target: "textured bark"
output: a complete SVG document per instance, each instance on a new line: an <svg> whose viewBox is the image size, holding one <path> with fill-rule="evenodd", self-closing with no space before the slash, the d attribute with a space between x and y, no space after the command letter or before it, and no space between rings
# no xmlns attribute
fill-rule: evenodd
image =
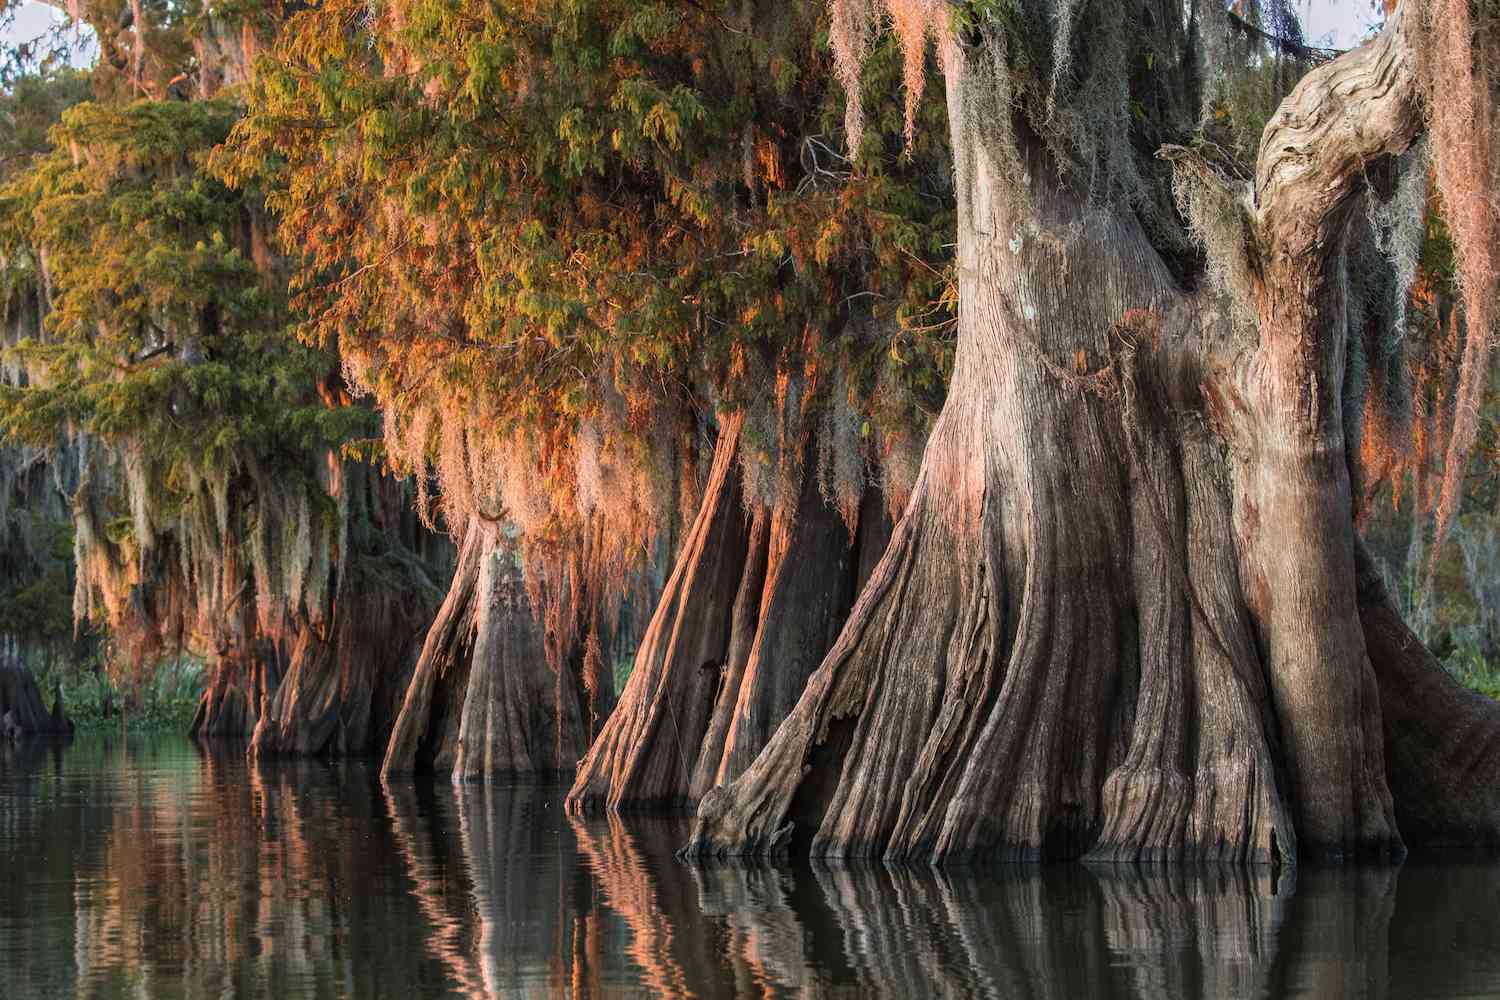
<svg viewBox="0 0 1500 1000"><path fill-rule="evenodd" d="M1054 179L1046 154L1022 138L1029 187L1020 198L1005 154L971 116L999 86L983 55L953 46L944 57L959 199L959 342L948 400L928 445L913 500L841 635L764 751L737 780L705 794L687 853L1014 859L1087 855L1098 860L1291 860L1297 857L1398 856L1404 851L1387 782L1381 704L1389 685L1372 668L1356 588L1352 498L1341 409L1346 346L1343 234L1368 163L1406 149L1422 123L1406 11L1377 40L1308 74L1266 129L1253 191L1230 192L1243 212L1248 322L1237 321L1215 296L1181 289L1133 216L1091 209ZM1185 150L1166 151L1200 183L1225 184ZM1500 816L1481 794L1472 811Z"/></svg>
<svg viewBox="0 0 1500 1000"><path fill-rule="evenodd" d="M1015 265L995 259L997 247L961 244L961 343L950 400L933 434L914 498L838 642L765 752L735 784L704 797L694 849L771 854L793 846L823 854L923 857L974 854L1026 857L1096 850L1102 857L1269 857L1290 850L1292 828L1277 794L1273 731L1240 581L1221 454L1197 422L1172 410L1197 381L1167 350L1130 356L1112 342L1114 321L1134 307L1172 318L1174 292L1138 228L1119 221L1074 217L1080 227L1067 267L1080 286L1114 291L1089 297L1026 276L1053 274L1046 246L1022 248L1032 258ZM1054 371L1033 338L1064 359L1080 350L1120 375L1115 392L1097 393ZM1070 206L1058 192L1041 192L1059 214ZM1008 231L989 219L974 228ZM1028 322L1027 306L1049 318Z"/></svg>
<svg viewBox="0 0 1500 1000"><path fill-rule="evenodd" d="M586 748L588 730L583 692L577 672L580 666L564 651L549 652L514 558L507 549L493 548L482 564L476 595L475 635L468 689L462 709L454 765L455 780L504 774L571 772Z"/></svg>
<svg viewBox="0 0 1500 1000"><path fill-rule="evenodd" d="M455 572L444 601L429 629L388 743L381 773L386 776L423 769L451 770L455 758L461 710L467 690L474 640L473 627L481 568L488 553L486 535L481 525L471 525L460 547Z"/></svg>
<svg viewBox="0 0 1500 1000"><path fill-rule="evenodd" d="M309 625L301 629L292 648L286 672L256 722L250 748L253 754L360 755L384 747L393 725L398 703L394 692L404 692L415 659L420 627L391 607L362 607L350 593L334 610L334 634L327 638Z"/></svg>
<svg viewBox="0 0 1500 1000"><path fill-rule="evenodd" d="M29 670L18 664L0 664L0 739L12 739L35 734L64 734L72 732L73 725L64 715L60 691L56 694L53 710L46 709L41 692Z"/></svg>
<svg viewBox="0 0 1500 1000"><path fill-rule="evenodd" d="M497 527L477 521L467 530L450 590L427 636L386 749L384 775L428 769L451 773L456 780L520 773L541 774L572 771L587 742L587 707L579 677L582 656L548 648L513 555Z"/></svg>
<svg viewBox="0 0 1500 1000"><path fill-rule="evenodd" d="M733 779L755 758L792 706L846 618L869 550L884 543L881 509L867 498L853 538L835 507L821 496L814 472L815 450L808 443L796 509L747 512L742 501L738 460L740 419L732 416L724 421L704 499L641 645L619 704L582 763L568 799L570 810L673 809L689 806L715 785Z"/></svg>
<svg viewBox="0 0 1500 1000"><path fill-rule="evenodd" d="M194 739L247 743L251 740L268 701L277 688L281 672L275 652L269 643L260 643L254 652L248 655L222 654L210 664L208 680L200 699L189 732Z"/></svg>
<svg viewBox="0 0 1500 1000"><path fill-rule="evenodd" d="M1365 185L1367 163L1406 150L1422 123L1411 35L1415 28L1415 4L1409 2L1378 40L1309 75L1290 95L1265 131L1255 178L1256 230L1263 258L1257 288L1261 343L1237 379L1250 419L1237 421L1235 441L1250 452L1235 466L1238 528L1246 539L1245 570L1283 739L1297 826L1303 841L1333 851L1400 845L1381 758L1380 711L1356 605L1352 503L1342 413L1347 334L1343 246L1351 210Z"/></svg>
<svg viewBox="0 0 1500 1000"><path fill-rule="evenodd" d="M251 739L251 755L361 755L384 752L440 593L433 579L446 565L449 544L421 526L400 484L359 465L330 465L330 492L344 508L344 540L339 544L338 562L328 569L333 598L317 621L301 615L287 629L285 667L277 684L270 686ZM332 408L344 402L325 386L324 401Z"/></svg>

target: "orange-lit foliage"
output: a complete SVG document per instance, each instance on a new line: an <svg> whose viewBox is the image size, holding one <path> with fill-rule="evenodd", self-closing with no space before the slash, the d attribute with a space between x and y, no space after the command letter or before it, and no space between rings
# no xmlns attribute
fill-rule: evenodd
<svg viewBox="0 0 1500 1000"><path fill-rule="evenodd" d="M618 592L657 536L693 514L714 413L745 411L748 503L772 503L826 412L837 422L823 481L855 503L873 464L914 430L918 438L940 390L952 343L944 294L952 198L938 126L903 158L896 122L880 120L884 143L856 167L835 134L842 108L819 49L820 4L711 4L398 2L367 18L362 2L330 0L297 13L257 72L246 117L220 164L232 181L265 185L286 246L300 253L294 285L309 339L338 346L350 385L385 408L385 454L395 467L436 474L435 500L454 529L473 517L505 520L520 534L539 595ZM871 72L898 76L901 55L886 45Z"/></svg>
<svg viewBox="0 0 1500 1000"><path fill-rule="evenodd" d="M1500 148L1494 122L1500 85L1500 15L1491 4L1471 4L1470 0L1435 0L1426 10L1422 67L1429 98L1427 104L1436 181L1443 198L1445 219L1453 235L1459 285L1463 298L1466 334L1457 383L1452 432L1446 448L1445 471L1436 513L1440 538L1457 513L1469 456L1477 435L1480 398L1489 381L1489 358L1494 335L1496 297L1500 290L1496 255L1500 232L1500 178Z"/></svg>

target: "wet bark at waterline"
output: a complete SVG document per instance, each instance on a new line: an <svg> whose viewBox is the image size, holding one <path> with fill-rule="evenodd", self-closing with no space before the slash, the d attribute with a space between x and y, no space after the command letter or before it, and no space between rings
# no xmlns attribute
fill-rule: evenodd
<svg viewBox="0 0 1500 1000"><path fill-rule="evenodd" d="M244 743L252 755L355 756L381 752L393 727L417 654L428 609L420 598L405 593L357 593L351 585L335 601L331 620L318 627L304 620L286 640L253 639L245 650L228 649L212 661L190 732L195 739Z"/></svg>
<svg viewBox="0 0 1500 1000"><path fill-rule="evenodd" d="M497 526L476 521L466 532L452 584L425 641L386 751L382 772L388 776L420 770L449 772L458 780L513 774L553 774L571 771L587 746L591 720L581 675L582 655L548 650L544 628L532 606L510 546Z"/></svg>
<svg viewBox="0 0 1500 1000"><path fill-rule="evenodd" d="M310 626L300 630L291 649L285 674L266 700L254 726L250 746L252 754L340 755L363 754L383 748L416 658L420 629L403 621L394 607L359 608L369 613L338 613L333 636L326 637Z"/></svg>
<svg viewBox="0 0 1500 1000"><path fill-rule="evenodd" d="M693 805L708 789L737 777L764 746L800 695L803 685L837 635L858 590L888 538L889 523L876 491L869 488L852 531L834 504L821 494L814 469L816 451L808 444L795 509L771 510L744 503L738 457L742 420L735 415L723 421L704 498L641 645L618 706L582 763L568 801L571 810L673 810Z"/></svg>
<svg viewBox="0 0 1500 1000"><path fill-rule="evenodd" d="M959 341L950 393L927 450L913 500L839 638L764 751L735 781L704 794L688 855L787 854L925 859L1273 860L1402 856L1406 842L1492 842L1500 828L1500 713L1459 695L1358 579L1349 465L1360 444L1342 420L1347 345L1344 233L1373 166L1407 149L1423 123L1412 38L1416 17L1405 4L1378 39L1309 73L1267 127L1252 189L1240 193L1187 150L1164 151L1196 183L1223 185L1244 229L1245 317L1205 290L1183 290L1134 216L1095 209L1057 181L1045 151L1021 137L1029 189L1017 198L1011 158L969 116L1002 88L984 54L956 48L944 56L959 197ZM1460 748L1434 735L1459 722L1468 739Z"/></svg>
<svg viewBox="0 0 1500 1000"><path fill-rule="evenodd" d="M197 740L227 741L248 744L262 715L265 704L278 685L281 671L274 645L262 641L245 653L225 652L216 657L208 666L206 687L200 697L189 732Z"/></svg>
<svg viewBox="0 0 1500 1000"><path fill-rule="evenodd" d="M53 707L49 710L45 705L42 694L31 672L20 664L0 664L0 740L18 739L25 736L44 734L66 734L72 732L73 724L66 716L60 689L55 692Z"/></svg>

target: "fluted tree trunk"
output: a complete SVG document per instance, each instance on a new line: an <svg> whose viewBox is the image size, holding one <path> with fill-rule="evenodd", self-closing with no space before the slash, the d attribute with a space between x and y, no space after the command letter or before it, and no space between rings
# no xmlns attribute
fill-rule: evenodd
<svg viewBox="0 0 1500 1000"><path fill-rule="evenodd" d="M588 699L580 673L583 656L564 641L550 643L525 588L515 556L499 526L476 520L466 530L451 588L428 633L385 752L382 773L387 776L418 770L449 772L458 780L506 775L571 772L587 745L591 722Z"/></svg>
<svg viewBox="0 0 1500 1000"><path fill-rule="evenodd" d="M360 466L344 466L336 485L346 504L346 520L384 544L383 559L347 543L342 565L332 571L335 595L321 622L299 618L288 644L284 674L268 692L251 741L251 754L356 755L384 753L440 592L431 580L443 566L447 543L421 526L400 483ZM392 581L385 573L405 559L404 572Z"/></svg>
<svg viewBox="0 0 1500 1000"><path fill-rule="evenodd" d="M257 715L250 744L252 755L359 755L384 750L415 662L421 635L419 598L414 609L400 606L408 595L365 595L381 599L365 601L349 592L335 608L333 623L327 634L308 624L299 629L290 649L285 674L269 694Z"/></svg>
<svg viewBox="0 0 1500 1000"><path fill-rule="evenodd" d="M190 734L195 740L247 744L252 738L269 700L276 692L285 666L281 652L272 641L256 638L253 609L242 601L228 614L208 665L206 682L189 729Z"/></svg>
<svg viewBox="0 0 1500 1000"><path fill-rule="evenodd" d="M745 504L740 479L741 416L724 419L704 497L637 654L620 702L581 764L567 803L572 810L671 810L694 804L707 790L737 777L766 744L841 629L859 585L866 579L889 535L889 521L874 489L867 490L854 529L845 523L836 506L821 494L815 471L816 449L807 441L796 502L779 511Z"/></svg>
<svg viewBox="0 0 1500 1000"><path fill-rule="evenodd" d="M882 562L795 709L741 778L704 796L688 854L788 852L918 858L1279 859L1400 855L1403 831L1421 841L1494 839L1499 714L1465 702L1479 747L1438 746L1445 704L1461 700L1408 645L1375 599L1359 590L1342 398L1347 332L1343 255L1348 219L1372 167L1410 146L1423 122L1413 54L1416 15L1404 7L1378 39L1308 74L1265 130L1253 185L1237 190L1185 149L1165 149L1186 183L1207 185L1242 236L1239 313L1216 294L1183 291L1133 215L1094 208L1060 182L1038 143L1018 139L1030 186L1017 194L1013 156L972 112L1004 88L985 52L949 42L943 53L958 195L959 345L947 404L929 441L916 491ZM1450 762L1484 790L1459 798L1417 791L1422 773ZM1434 696L1381 709L1430 685Z"/></svg>

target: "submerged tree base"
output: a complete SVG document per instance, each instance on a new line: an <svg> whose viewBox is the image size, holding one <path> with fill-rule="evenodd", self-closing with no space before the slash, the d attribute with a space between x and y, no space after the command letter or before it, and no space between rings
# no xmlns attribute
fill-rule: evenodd
<svg viewBox="0 0 1500 1000"><path fill-rule="evenodd" d="M450 590L429 630L386 750L381 774L388 776L420 770L450 772L456 781L510 774L553 775L571 773L588 740L588 706L574 656L550 648L529 598L511 548L497 525L474 521L466 531Z"/></svg>
<svg viewBox="0 0 1500 1000"><path fill-rule="evenodd" d="M73 724L64 713L60 689L57 693L53 709L49 713L44 704L41 693L30 670L16 664L0 665L0 739L18 739L24 736L44 734L67 734L73 731Z"/></svg>
<svg viewBox="0 0 1500 1000"><path fill-rule="evenodd" d="M735 778L753 761L797 701L804 685L841 629L856 594L877 561L889 535L889 521L876 490L868 487L851 523L821 491L814 470L817 452L811 439L798 445L805 450L794 502L777 511L747 503L742 491L740 458L742 417L734 414L723 421L704 498L640 647L619 704L581 764L567 803L571 812L689 810L709 789Z"/></svg>
<svg viewBox="0 0 1500 1000"><path fill-rule="evenodd" d="M959 196L959 341L951 387L908 511L839 638L786 721L739 779L704 794L686 856L806 854L910 860L1284 861L1402 858L1408 843L1495 843L1500 832L1500 708L1464 694L1401 625L1358 552L1350 471L1360 440L1343 422L1347 321L1344 257L1349 218L1372 164L1402 154L1422 127L1411 4L1404 4L1378 39L1309 73L1266 128L1252 190L1239 191L1186 149L1165 149L1184 183L1200 185L1227 218L1234 289L1183 289L1135 214L1098 208L1057 177L1051 150L1027 135L998 135L976 115L1010 116L1004 61L983 55L991 37L942 44Z"/></svg>
<svg viewBox="0 0 1500 1000"><path fill-rule="evenodd" d="M268 647L255 657L222 656L209 667L207 684L202 694L189 730L190 736L196 740L248 743L255 731L270 693L275 691L279 678L279 670Z"/></svg>

